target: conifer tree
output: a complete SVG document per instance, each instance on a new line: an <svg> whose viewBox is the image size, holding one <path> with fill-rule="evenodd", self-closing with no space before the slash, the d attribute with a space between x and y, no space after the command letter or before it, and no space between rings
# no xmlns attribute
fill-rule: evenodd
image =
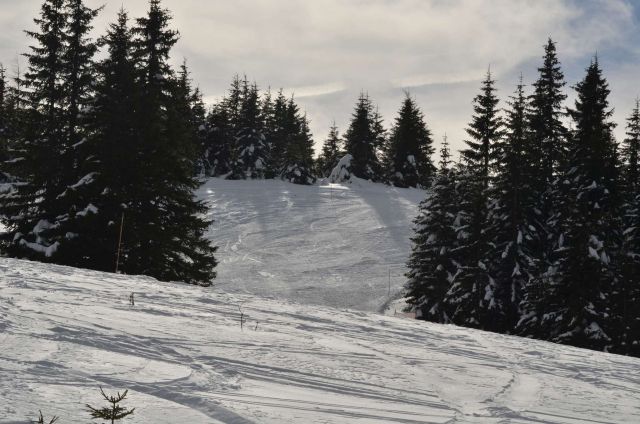
<svg viewBox="0 0 640 424"><path fill-rule="evenodd" d="M562 167L566 166L568 143L568 131L562 119L567 115L563 104L567 97L563 90L565 85L564 76L557 55L556 44L549 38L547 43L544 47L543 65L538 68L539 77L533 85L535 91L530 97L529 121L532 153L530 161L534 168L530 176L531 188L537 200L531 207L533 211L537 213L537 219L530 223L535 226L541 243L537 250L537 258L542 266L549 267L553 261L554 240L558 238L560 230L557 226L557 207L561 200L553 197L559 193L554 185Z"/></svg>
<svg viewBox="0 0 640 424"><path fill-rule="evenodd" d="M322 151L317 161L317 174L322 177L328 177L333 169L335 167L342 156L341 141L339 135L338 129L334 121L331 127L328 135L323 145Z"/></svg>
<svg viewBox="0 0 640 424"><path fill-rule="evenodd" d="M44 0L39 17L34 20L39 30L26 32L36 42L27 55L29 68L22 81L25 90L20 95L26 102L19 152L12 160L18 184L2 194L0 215L5 216L10 230L4 236L3 249L10 255L37 259L50 260L74 266L82 256L71 249L59 251L61 246L72 247L74 243L66 243L84 234L79 234L80 223L86 216L95 212L95 206L84 202L82 196L78 195L91 180L91 174L80 177L84 161L79 122L81 110L91 92L92 70L91 58L95 50L94 43L87 37L97 11L84 7L81 1L67 0Z"/></svg>
<svg viewBox="0 0 640 424"><path fill-rule="evenodd" d="M315 183L316 179L314 170L313 147L313 140L306 115L301 115L299 110L292 98L287 105L288 110L287 114L292 125L292 130L285 147L284 161L282 173L282 179L296 184L309 185Z"/></svg>
<svg viewBox="0 0 640 424"><path fill-rule="evenodd" d="M285 158L287 146L291 138L296 131L296 123L294 117L290 112L289 104L289 100L285 97L282 89L280 89L270 110L262 113L267 116L268 134L268 142L271 154L269 167L272 176L277 177L281 176L285 168L286 159Z"/></svg>
<svg viewBox="0 0 640 424"><path fill-rule="evenodd" d="M350 174L360 178L377 182L383 179L382 167L378 155L378 149L382 146L382 142L384 135L384 131L381 124L381 120L368 95L362 93L359 98L354 111L351 122L348 129L345 134L345 149L348 154L352 155L353 159L350 165Z"/></svg>
<svg viewBox="0 0 640 424"><path fill-rule="evenodd" d="M0 63L0 184L8 182L11 179L7 171L6 173L6 163L9 159L9 144L10 136L9 131L10 123L9 112L7 107L8 99L8 89L6 75L6 71L3 65Z"/></svg>
<svg viewBox="0 0 640 424"><path fill-rule="evenodd" d="M227 96L213 106L207 117L204 154L207 168L207 175L215 177L226 176L227 178L231 174L236 152L236 135L239 124L240 109L243 102L243 97L242 82L237 74L235 75L230 86Z"/></svg>
<svg viewBox="0 0 640 424"><path fill-rule="evenodd" d="M419 214L414 221L414 234L412 238L412 252L408 262L409 271L406 275L408 280L405 286L407 302L416 312L418 318L435 322L445 323L450 322L446 305L444 302L445 296L456 277L458 268L454 259L454 251L457 245L457 235L454 223L458 209L456 188L453 174L450 168L450 154L446 136L440 152L441 159L440 166L425 200L420 205Z"/></svg>
<svg viewBox="0 0 640 424"><path fill-rule="evenodd" d="M496 283L495 299L497 306L492 312L491 320L492 330L503 332L510 332L518 322L521 314L520 307L527 286L537 275L538 269L535 250L539 245L537 232L532 224L536 222L536 217L532 207L537 201L531 186L532 176L536 170L531 159L534 154L528 129L527 102L521 77L520 81L506 111L505 136L497 145L499 157L491 190L490 210L489 217L493 257L491 265L491 273Z"/></svg>
<svg viewBox="0 0 640 424"><path fill-rule="evenodd" d="M609 88L596 58L587 69L585 78L576 85L577 97L574 109L569 111L576 127L570 139L567 164L554 197L563 201L558 206L560 234L556 246L556 259L551 270L546 277L544 292L545 311L541 318L541 330L553 341L601 350L611 345L616 331L614 324L617 320L610 304L616 290L615 256L620 240L620 224L617 214L619 199L617 191L617 153L612 131L614 125L610 120L612 114L608 102Z"/></svg>
<svg viewBox="0 0 640 424"><path fill-rule="evenodd" d="M232 162L232 153L234 149L234 136L235 132L230 117L229 110L226 106L225 101L213 105L207 116L204 152L204 161L207 175L212 177L225 176L231 172Z"/></svg>
<svg viewBox="0 0 640 424"><path fill-rule="evenodd" d="M635 106L627 121L626 137L621 148L621 157L623 164L622 186L624 198L623 207L623 241L620 256L620 289L618 295L613 302L620 318L619 326L621 330L616 351L636 356L640 355L640 277L640 224L640 174L639 170L640 140L640 101L636 100Z"/></svg>
<svg viewBox="0 0 640 424"><path fill-rule="evenodd" d="M88 260L83 266L104 271L113 271L116 259L114 255L123 214L128 215L128 209L134 206L134 202L143 178L139 173L142 148L139 129L142 88L133 57L133 42L126 12L121 9L115 23L110 25L105 36L99 40L99 45L106 48L107 57L96 64L95 94L86 117L87 141L81 146L92 154L92 159L85 162L84 168L92 180L83 193L95 206L97 212L87 217L84 223L90 237L74 239L77 247Z"/></svg>
<svg viewBox="0 0 640 424"><path fill-rule="evenodd" d="M495 83L489 71L482 85L481 93L474 98L474 114L467 130L470 139L466 141L467 148L461 152L463 160L459 171L458 182L458 194L461 200L456 223L460 245L456 250L459 268L454 284L449 292L447 301L453 310L451 318L454 323L467 326L492 329L496 324L493 315L498 308L496 283L490 272L491 257L490 253L490 229L486 226L489 209L489 187L491 171L499 157L498 143L502 135L502 121L499 115L498 105L499 101L495 94Z"/></svg>
<svg viewBox="0 0 640 424"><path fill-rule="evenodd" d="M197 147L194 142L191 104L192 94L176 77L168 62L170 52L177 39L178 33L168 28L171 18L168 11L162 8L159 0L151 0L147 16L138 19L134 30L134 51L142 93L136 130L139 138L139 162L134 179L137 192L127 213L128 232L122 249L124 253L123 269L127 272L150 275L162 280L174 280L197 284L209 285L215 276L216 261L213 255L216 249L204 237L210 222L202 217L207 210L206 204L194 198L194 190L201 184L194 175Z"/></svg>
<svg viewBox="0 0 640 424"><path fill-rule="evenodd" d="M386 166L387 180L393 185L399 187L428 187L435 172L435 168L432 162L431 157L434 151L432 144L431 134L424 121L424 116L410 95L407 93L390 134L386 151Z"/></svg>
<svg viewBox="0 0 640 424"><path fill-rule="evenodd" d="M263 132L263 120L261 115L258 90L256 84L250 85L245 78L242 82L242 102L239 114L235 138L235 149L234 162L232 166L232 172L229 178L234 179L263 179L268 175L269 153L269 146Z"/></svg>
<svg viewBox="0 0 640 424"><path fill-rule="evenodd" d="M567 97L563 90L565 85L564 76L557 57L556 44L550 38L544 48L545 52L542 66L538 68L539 76L537 81L533 84L534 92L530 98L531 109L529 118L532 140L536 155L534 163L537 167L534 181L536 192L541 196L549 193L558 168L562 163L566 154L567 144L567 131L561 119L566 115L563 104ZM544 202L549 202L548 197Z"/></svg>

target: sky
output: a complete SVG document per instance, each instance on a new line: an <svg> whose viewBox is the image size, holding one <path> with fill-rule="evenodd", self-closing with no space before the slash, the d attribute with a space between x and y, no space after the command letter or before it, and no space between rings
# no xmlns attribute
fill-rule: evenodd
<svg viewBox="0 0 640 424"><path fill-rule="evenodd" d="M612 91L610 98L619 141L623 138L625 121L640 93L640 0L255 0L164 0L163 5L172 11L174 28L179 29L181 37L171 56L176 65L187 59L194 80L210 104L223 96L234 74L246 75L262 88L280 89L294 95L298 103L308 114L318 151L334 120L342 133L346 129L357 97L363 90L368 93L384 117L386 127L390 128L407 91L420 105L437 146L446 133L454 151L463 148L466 136L465 129L472 115L472 102L489 67L496 80L502 107L514 90L521 73L528 85L535 80L546 40L550 37L555 40L567 82L568 106L573 102L572 86L579 81L593 56L597 54ZM0 0L0 59L11 71L26 64L20 54L26 52L30 42L22 30L34 28L32 20L39 12L40 0ZM101 34L122 5L134 17L143 15L147 8L147 0L85 0L90 7L105 6L95 23L95 36Z"/></svg>

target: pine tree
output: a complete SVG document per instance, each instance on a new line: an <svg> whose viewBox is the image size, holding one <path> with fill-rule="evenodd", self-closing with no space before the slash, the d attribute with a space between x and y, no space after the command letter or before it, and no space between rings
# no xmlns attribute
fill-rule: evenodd
<svg viewBox="0 0 640 424"><path fill-rule="evenodd" d="M543 65L538 69L539 75L538 79L534 84L534 93L530 96L531 110L529 116L532 139L536 155L534 163L537 169L534 182L537 193L541 196L548 195L556 175L558 168L563 162L566 152L567 144L566 140L567 131L561 119L566 115L563 104L567 97L563 90L565 83L564 78L557 55L555 42L550 38L544 48L545 52L543 59ZM548 198L544 201L549 202Z"/></svg>
<svg viewBox="0 0 640 424"><path fill-rule="evenodd" d="M84 169L92 179L82 194L91 200L96 212L87 216L83 223L88 237L76 238L77 250L81 250L87 261L83 266L104 271L113 271L116 259L114 254L118 240L121 218L132 207L143 178L139 173L142 147L138 130L140 119L141 86L133 57L133 42L126 12L121 9L116 22L110 25L106 35L99 40L99 45L106 48L107 57L96 64L95 92L86 119L87 141L81 146L92 154L92 159L85 162Z"/></svg>
<svg viewBox="0 0 640 424"><path fill-rule="evenodd" d="M232 153L234 149L234 130L232 126L228 109L224 101L213 106L207 116L204 152L204 161L207 175L212 177L225 176L231 172L232 160Z"/></svg>
<svg viewBox="0 0 640 424"><path fill-rule="evenodd" d="M6 75L6 71L3 65L0 63L0 184L6 183L10 181L10 177L9 173L5 171L6 167L6 163L9 159L9 144L10 136L9 131L10 123L9 112L7 107L8 99L8 89Z"/></svg>
<svg viewBox="0 0 640 424"><path fill-rule="evenodd" d="M631 114L627 120L627 128L626 137L624 141L620 152L624 163L623 183L625 187L631 194L636 193L640 190L640 99L636 99L635 106Z"/></svg>
<svg viewBox="0 0 640 424"><path fill-rule="evenodd" d="M79 127L80 113L91 91L92 69L91 59L96 47L88 37L92 21L98 11L85 8L80 1L44 0L39 18L34 20L40 30L26 32L36 42L27 55L30 68L21 81L25 90L20 95L27 102L22 123L20 146L15 151L23 154L12 158L14 174L19 183L0 197L2 216L8 217L9 232L4 235L3 248L9 255L76 265L82 256L73 253L73 249L59 251L61 246L72 247L74 243L67 243L83 234L78 234L79 222L95 211L94 205L86 204L78 193L92 180L90 175L79 178L86 158L80 148L82 137Z"/></svg>
<svg viewBox="0 0 640 424"><path fill-rule="evenodd" d="M353 159L350 165L350 174L356 177L377 182L383 179L383 174L381 165L378 156L378 148L382 147L382 142L384 135L379 114L374 108L369 96L363 93L360 96L356 105L349 128L345 134L345 149L348 154L352 155Z"/></svg>
<svg viewBox="0 0 640 424"><path fill-rule="evenodd" d="M229 178L234 179L262 179L268 176L268 166L270 162L269 155L269 146L263 132L263 120L261 115L258 90L256 84L250 85L245 77L242 83L242 100L235 138L235 149L234 162L232 166L232 172Z"/></svg>
<svg viewBox="0 0 640 424"><path fill-rule="evenodd" d="M502 121L498 113L498 99L495 94L494 81L488 71L480 93L474 100L474 114L467 130L470 140L466 140L467 148L461 152L464 162L459 169L458 184L458 194L460 198L460 205L455 224L458 234L459 246L455 252L459 268L453 285L448 294L447 302L452 308L451 318L453 322L460 325L490 329L496 326L493 317L498 308L496 283L490 272L491 257L490 252L490 228L487 227L489 207L489 186L491 171L499 157L498 143L502 135Z"/></svg>
<svg viewBox="0 0 640 424"><path fill-rule="evenodd" d="M405 276L409 279L405 285L407 302L416 312L418 318L441 323L451 322L444 302L445 296L456 277L457 269L453 253L457 245L457 236L454 224L458 207L455 181L450 165L450 154L446 136L440 152L440 167L434 179L432 187L428 190L426 199L420 204L419 215L414 221L414 234L412 238L412 252L407 265L410 271Z"/></svg>
<svg viewBox="0 0 640 424"><path fill-rule="evenodd" d="M624 201L623 206L623 240L621 252L619 269L620 277L620 288L619 295L614 300L614 306L620 318L619 326L621 330L616 351L636 356L640 356L640 277L640 224L640 174L639 170L640 140L640 101L636 100L635 106L627 122L627 129L626 136L621 149L621 157L623 164L623 172L622 185Z"/></svg>
<svg viewBox="0 0 640 424"><path fill-rule="evenodd" d="M537 275L538 269L535 250L539 245L536 229L532 224L536 222L536 216L533 209L537 201L531 186L532 176L535 171L531 159L534 154L528 129L527 101L521 76L520 81L506 111L505 136L497 145L499 154L491 191L489 222L491 229L492 261L490 269L496 284L495 296L497 307L492 312L491 322L493 331L510 332L519 321L521 313L520 306L527 287Z"/></svg>
<svg viewBox="0 0 640 424"><path fill-rule="evenodd" d="M162 8L159 0L151 0L148 15L138 19L134 30L134 55L142 91L136 130L139 138L138 166L134 177L136 193L127 212L128 229L123 247L124 256L123 265L124 272L150 275L162 280L175 280L196 284L209 285L215 276L216 261L213 255L216 249L203 237L211 222L201 217L208 211L206 205L194 198L194 190L201 184L194 175L198 149L193 138L194 131L191 107L192 94L176 76L167 62L171 49L176 42L178 34L169 28L171 17L168 11Z"/></svg>
<svg viewBox="0 0 640 424"><path fill-rule="evenodd" d="M296 184L309 185L315 183L316 179L314 171L313 148L313 139L309 127L308 120L306 114L302 116L292 97L287 104L287 123L288 133L284 153L284 158L281 175L282 179Z"/></svg>
<svg viewBox="0 0 640 424"><path fill-rule="evenodd" d="M233 79L227 96L213 106L207 117L204 153L204 159L207 169L207 175L215 177L230 176L235 159L236 149L236 135L239 125L239 121L240 109L243 102L243 96L242 83L238 75L235 75Z"/></svg>
<svg viewBox="0 0 640 424"><path fill-rule="evenodd" d="M546 277L544 292L545 313L541 316L541 329L551 341L598 349L604 349L611 344L616 331L610 303L616 290L615 255L619 242L619 221L615 214L618 208L617 177L617 154L612 132L614 125L610 120L612 113L608 104L609 89L596 58L587 69L586 77L576 85L577 97L574 109L569 112L576 126L570 140L567 163L554 198L563 199L558 208L560 234L556 247L556 259L551 270Z"/></svg>
<svg viewBox="0 0 640 424"><path fill-rule="evenodd" d="M435 168L431 160L433 152L431 134L424 121L424 116L411 96L407 93L389 138L386 154L386 171L388 181L393 185L399 187L428 187L435 172Z"/></svg>
<svg viewBox="0 0 640 424"><path fill-rule="evenodd" d="M341 141L339 135L338 129L334 121L331 127L328 135L323 145L322 151L317 161L317 174L320 176L325 178L329 176L334 167L335 167L342 156Z"/></svg>
<svg viewBox="0 0 640 424"><path fill-rule="evenodd" d="M553 197L559 193L554 187L561 168L566 166L568 143L568 131L563 122L563 118L567 115L563 104L567 97L563 90L565 85L564 76L557 56L556 45L550 38L544 48L543 65L537 69L539 74L537 81L533 84L534 92L529 98L530 102L529 121L532 153L530 161L534 168L530 176L531 182L530 186L538 200L531 209L538 214L535 222L531 222L540 236L540 245L537 250L537 258L542 266L549 267L553 260L554 241L558 238L560 230L557 226L557 206L562 200Z"/></svg>
<svg viewBox="0 0 640 424"><path fill-rule="evenodd" d="M121 420L135 412L135 408L129 409L120 405L121 402L126 399L129 390L125 390L122 394L118 392L115 396L106 394L101 387L100 390L103 399L110 405L106 407L96 408L87 404L86 406L93 419L100 419L109 421L113 424L117 421Z"/></svg>
<svg viewBox="0 0 640 424"><path fill-rule="evenodd" d="M262 112L267 116L267 123L268 127L267 131L268 135L267 141L271 152L269 168L272 176L276 177L280 177L285 169L287 144L290 142L290 139L296 131L296 124L295 117L290 113L289 100L285 97L282 89L280 89L269 113Z"/></svg>

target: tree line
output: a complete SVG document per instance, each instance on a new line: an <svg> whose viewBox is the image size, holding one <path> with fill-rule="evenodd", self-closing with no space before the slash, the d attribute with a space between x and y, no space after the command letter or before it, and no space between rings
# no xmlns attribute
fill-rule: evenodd
<svg viewBox="0 0 640 424"><path fill-rule="evenodd" d="M582 347L640 356L640 179L638 158L640 147L640 105L638 100L627 121L625 140L618 144L613 135L612 109L608 99L610 91L597 57L591 61L582 80L575 85L576 99L573 107L566 107L565 81L557 55L555 43L549 39L537 78L528 95L521 79L502 114L492 75L488 73L474 102L474 114L467 128L468 138L459 163L452 163L447 143L443 144L439 167L416 220L412 251L408 264L407 300L420 319L542 339Z"/></svg>

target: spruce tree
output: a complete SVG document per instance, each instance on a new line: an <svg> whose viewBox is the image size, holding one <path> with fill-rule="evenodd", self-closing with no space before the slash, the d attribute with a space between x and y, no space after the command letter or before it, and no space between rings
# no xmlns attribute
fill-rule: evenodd
<svg viewBox="0 0 640 424"><path fill-rule="evenodd" d="M411 95L407 93L390 134L386 151L386 166L387 180L393 185L399 187L428 187L435 172L435 168L432 162L431 157L434 151L431 134L424 121L424 117Z"/></svg>
<svg viewBox="0 0 640 424"><path fill-rule="evenodd" d="M566 154L567 142L567 131L561 119L566 115L563 104L567 97L563 90L565 85L564 76L557 57L556 44L550 38L544 47L545 51L542 66L538 68L539 76L537 80L533 85L534 91L530 98L531 109L529 118L533 147L537 157L534 158L537 169L534 182L537 185L533 187L540 196L548 195L556 175L558 168L562 163Z"/></svg>
<svg viewBox="0 0 640 424"><path fill-rule="evenodd" d="M80 1L44 0L39 17L34 20L39 30L26 32L36 42L27 55L29 68L21 82L25 90L20 95L26 103L17 155L12 160L15 178L19 181L12 189L3 193L0 200L2 210L0 214L6 218L9 230L4 236L3 249L10 255L74 265L85 259L80 253L73 250L73 240L87 234L81 234L83 218L95 212L95 207L79 195L92 180L90 173L81 177L82 167L86 160L85 151L81 146L83 138L80 129L80 114L91 92L92 70L91 59L96 47L88 37L92 21L97 12L85 7Z"/></svg>
<svg viewBox="0 0 640 424"><path fill-rule="evenodd" d="M547 274L544 290L544 312L540 321L542 331L551 341L598 349L604 349L611 345L617 331L611 305L616 290L615 255L619 245L620 231L617 213L619 206L619 194L617 190L617 154L612 132L614 125L610 120L612 114L608 102L609 88L596 58L587 69L585 78L576 85L577 97L574 109L570 111L575 127L570 139L567 163L557 187L555 198L560 199L558 219L560 234L556 243L556 255L552 270Z"/></svg>
<svg viewBox="0 0 640 424"><path fill-rule="evenodd" d="M225 176L231 172L232 162L232 154L234 146L234 130L230 118L229 111L224 101L214 105L207 115L206 130L204 145L204 161L207 175L212 177Z"/></svg>
<svg viewBox="0 0 640 424"><path fill-rule="evenodd" d="M256 84L250 85L246 78L242 81L242 101L239 114L235 139L235 147L234 162L232 166L232 172L229 177L232 179L262 179L268 176L268 166L270 162L269 155L269 146L263 132L263 119L261 115L258 90Z"/></svg>
<svg viewBox="0 0 640 424"><path fill-rule="evenodd" d="M93 173L93 181L90 194L98 212L87 223L93 232L91 237L82 247L86 255L91 258L91 267L102 271L114 271L116 259L115 255L123 213L129 222L129 209L133 207L139 186L143 178L138 172L140 167L142 146L139 130L142 87L133 56L133 39L126 12L122 9L117 16L117 21L109 25L106 35L99 40L99 45L105 48L107 56L96 65L97 75L95 83L95 93L87 117L88 140L85 144L93 155L93 160L86 162L87 170Z"/></svg>
<svg viewBox="0 0 640 424"><path fill-rule="evenodd" d="M460 206L456 220L456 227L460 244L455 253L459 259L459 269L447 300L453 310L451 318L454 323L466 326L491 329L496 327L495 313L499 310L496 282L490 273L491 257L490 253L491 229L487 226L489 209L489 187L491 171L499 157L498 143L502 135L502 121L499 115L498 105L499 101L495 94L495 83L489 71L482 85L481 93L474 98L474 114L467 130L470 139L466 141L467 148L461 152L463 160L459 170L458 187Z"/></svg>
<svg viewBox="0 0 640 424"><path fill-rule="evenodd" d="M532 175L537 171L532 163L533 149L531 143L527 110L528 104L521 77L520 81L506 111L505 136L497 144L499 158L496 164L491 193L489 220L491 229L491 250L493 258L490 267L496 289L495 296L497 307L492 312L491 322L493 331L510 332L518 322L521 314L520 305L527 287L537 275L538 269L535 249L539 246L535 223L537 218L533 210L537 200L531 187Z"/></svg>
<svg viewBox="0 0 640 424"><path fill-rule="evenodd" d="M6 183L10 180L10 176L6 169L6 163L9 159L9 150L10 136L9 131L10 123L9 112L7 107L8 99L8 89L6 75L6 71L3 65L0 63L0 184Z"/></svg>
<svg viewBox="0 0 640 424"><path fill-rule="evenodd" d="M414 234L412 238L412 251L407 265L410 271L405 276L409 279L405 285L407 302L416 312L418 318L435 322L444 323L450 322L447 306L444 302L445 297L456 276L458 268L453 255L457 245L457 235L454 223L458 209L456 187L453 173L450 167L450 154L446 136L440 152L441 159L440 166L425 200L420 204L418 217L414 220Z"/></svg>
<svg viewBox="0 0 640 424"><path fill-rule="evenodd" d="M314 170L313 149L313 141L306 114L302 116L292 97L287 104L286 124L285 127L288 133L286 139L281 176L282 179L296 184L309 185L315 183L316 179Z"/></svg>
<svg viewBox="0 0 640 424"><path fill-rule="evenodd" d="M345 134L345 151L353 157L350 167L350 174L356 177L377 182L383 180L382 166L378 157L378 150L382 145L384 134L379 114L374 109L373 105L368 95L362 93L359 98L348 129Z"/></svg>
<svg viewBox="0 0 640 424"><path fill-rule="evenodd" d="M280 88L271 109L267 115L268 137L267 141L270 149L270 165L271 175L275 177L280 177L285 170L287 146L293 136L296 132L296 121L289 106L289 100L285 97L282 89Z"/></svg>
<svg viewBox="0 0 640 424"><path fill-rule="evenodd" d="M338 129L334 121L331 127L328 135L323 145L321 153L317 161L317 174L320 176L325 178L329 176L334 167L335 167L342 156L341 141L339 135Z"/></svg>
<svg viewBox="0 0 640 424"><path fill-rule="evenodd" d="M537 213L537 219L530 224L535 226L540 238L540 245L537 251L537 257L542 267L541 271L546 272L553 261L554 246L561 230L557 225L557 207L562 199L553 198L560 193L555 188L557 178L562 167L566 166L568 143L568 131L562 119L567 115L564 105L567 96L563 90L565 85L564 76L557 55L556 44L550 38L544 48L543 64L538 69L539 77L533 85L534 93L529 97L530 103L529 120L532 154L530 161L534 168L530 176L531 180L530 186L537 198L536 204L531 206L533 211Z"/></svg>
<svg viewBox="0 0 640 424"><path fill-rule="evenodd" d="M639 170L640 140L640 101L636 100L635 106L627 122L626 136L621 149L621 157L623 164L622 190L624 199L623 206L623 241L620 256L619 272L620 276L620 288L618 296L613 300L614 306L620 319L619 326L621 330L616 351L636 356L640 356L640 192L640 174Z"/></svg>
<svg viewBox="0 0 640 424"><path fill-rule="evenodd" d="M151 0L148 15L138 19L134 30L134 55L142 91L136 130L139 138L139 163L135 175L136 194L129 209L126 221L128 228L122 249L124 253L123 266L124 272L150 275L162 280L173 280L196 284L209 285L214 277L216 261L213 255L216 249L203 237L211 222L203 218L207 210L206 204L194 198L194 191L200 184L193 172L197 159L198 146L194 142L194 131L191 106L192 96L185 84L176 77L168 62L171 49L176 42L178 34L169 28L171 17L168 11L162 8L159 0Z"/></svg>

